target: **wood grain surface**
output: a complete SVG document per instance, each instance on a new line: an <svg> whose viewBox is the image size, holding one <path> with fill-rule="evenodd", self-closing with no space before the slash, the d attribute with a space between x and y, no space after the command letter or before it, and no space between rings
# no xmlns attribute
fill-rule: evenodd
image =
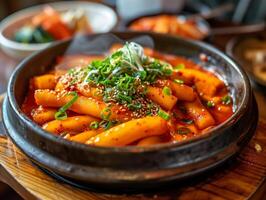
<svg viewBox="0 0 266 200"><path fill-rule="evenodd" d="M188 185L171 185L169 189L164 188L158 192L151 192L144 194L133 194L129 195L123 194L108 194L93 192L82 190L76 188L58 181L44 173L34 165L30 161L23 153L16 148L10 140L5 137L0 137L0 175L3 180L13 188L22 196L26 199L41 199L64 200L71 199L80 200L89 199L93 200L108 199L127 199L131 200L144 199L153 199L166 200L171 199L188 200L192 199L201 200L236 200L259 199L264 199L263 191L266 173L266 121L260 121L257 131L255 135L249 144L237 157L229 163L196 180L190 180Z"/></svg>

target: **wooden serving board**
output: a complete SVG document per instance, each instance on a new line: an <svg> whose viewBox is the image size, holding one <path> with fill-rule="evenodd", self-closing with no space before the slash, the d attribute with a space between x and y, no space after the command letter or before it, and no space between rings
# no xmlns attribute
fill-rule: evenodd
<svg viewBox="0 0 266 200"><path fill-rule="evenodd" d="M58 181L47 175L38 168L19 150L15 146L9 139L4 136L0 137L0 178L18 192L24 199L40 199L65 200L69 199L82 200L87 199L91 200L124 199L134 200L143 199L151 199L166 200L170 199L187 200L240 200L255 199L262 200L266 199L266 179L266 121L260 120L257 131L253 138L236 159L203 177L196 181L190 179L189 185L185 186L181 184L172 185L169 189L158 190L143 194L107 194L87 191L79 189Z"/></svg>

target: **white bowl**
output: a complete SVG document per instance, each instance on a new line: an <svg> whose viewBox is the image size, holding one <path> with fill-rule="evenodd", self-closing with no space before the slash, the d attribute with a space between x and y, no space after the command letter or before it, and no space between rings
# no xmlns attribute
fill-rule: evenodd
<svg viewBox="0 0 266 200"><path fill-rule="evenodd" d="M52 7L56 10L61 12L76 8L82 8L85 12L89 21L91 26L94 33L99 33L108 32L113 29L117 22L117 16L115 12L110 8L102 4L89 2L76 1L74 2L59 2L44 4L27 8L17 12L9 16L3 20L0 24L0 44L3 51L12 57L16 59L22 59L26 57L34 52L42 49L46 47L52 43L32 44L27 44L19 43L11 39L13 38L14 32L24 25L28 21L35 15L43 10L44 6L48 5Z"/></svg>

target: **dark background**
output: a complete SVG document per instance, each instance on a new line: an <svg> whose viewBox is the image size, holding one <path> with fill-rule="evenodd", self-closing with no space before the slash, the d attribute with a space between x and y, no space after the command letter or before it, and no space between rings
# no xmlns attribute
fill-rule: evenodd
<svg viewBox="0 0 266 200"><path fill-rule="evenodd" d="M265 21L266 17L266 0L175 0L174 2L177 4L183 4L185 1L185 7L194 12L201 11L205 11L216 7L219 5L226 3L232 3L235 7L233 11L221 17L229 21L233 21L237 23L255 23ZM6 16L20 9L34 5L42 3L53 2L53 0L0 0L0 20ZM115 7L117 0L95 0L93 1L107 3ZM169 4L169 0L160 0L162 5L162 11L167 11L167 6L164 6L164 4ZM148 1L154 1L152 0L136 0L132 2L143 1L141 2ZM127 8L130 9L130 6ZM124 0L122 1L128 1Z"/></svg>

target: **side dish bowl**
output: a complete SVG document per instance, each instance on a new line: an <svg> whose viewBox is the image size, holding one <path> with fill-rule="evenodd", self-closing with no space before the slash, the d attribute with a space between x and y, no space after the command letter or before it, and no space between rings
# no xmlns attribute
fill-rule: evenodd
<svg viewBox="0 0 266 200"><path fill-rule="evenodd" d="M190 19L184 15L180 14L181 15L177 15L172 13L157 13L155 14L139 16L126 22L125 23L125 27L127 30L134 31L149 31L159 33L164 33L183 38L199 40L205 40L209 37L210 33L211 32L209 23L204 19L200 17L198 17ZM175 18L178 23L178 25L173 23L169 21L169 17L173 19ZM150 24L153 19L156 23L157 27L152 27ZM160 21L159 21L160 18L165 18ZM135 28L131 26L135 24ZM185 25L190 23L190 26ZM182 26L186 26L183 28L182 30ZM149 20L145 22L144 23L145 20ZM153 30L156 29L156 31Z"/></svg>
<svg viewBox="0 0 266 200"><path fill-rule="evenodd" d="M110 8L102 4L90 2L84 2L79 1L75 2L57 2L35 6L24 9L13 14L4 19L0 24L0 44L4 52L13 57L17 59L21 59L33 53L46 47L52 43L29 44L25 44L17 42L12 39L14 32L30 21L32 17L41 12L45 6L50 6L57 11L62 12L72 9L80 9L84 10L86 16L89 20L90 25L94 33L100 33L107 32L113 29L117 23L117 17L115 12Z"/></svg>
<svg viewBox="0 0 266 200"><path fill-rule="evenodd" d="M248 74L254 81L262 86L266 87L266 75L265 70L266 68L264 63L265 55L265 51L266 38L264 33L258 33L253 35L245 36L241 36L232 38L228 43L226 47L226 53L234 58L242 65L244 69Z"/></svg>
<svg viewBox="0 0 266 200"><path fill-rule="evenodd" d="M216 72L219 76L227 82L231 95L234 100L234 114L226 121L203 135L184 142L155 145L148 148L131 146L122 148L106 147L97 147L71 142L57 136L49 134L23 114L20 108L26 94L30 77L43 74L48 71L51 63L58 56L63 54L71 43L71 40L56 43L24 60L16 69L10 79L6 97L3 107L3 121L9 137L33 162L48 170L65 177L103 187L124 189L152 187L167 182L190 177L210 169L227 160L240 151L254 134L258 119L257 105L252 93L249 81L244 71L230 58L212 46L196 41L186 40L175 37L152 33L142 32L137 33L127 32L119 32L114 34L125 41L138 36L147 35L153 39L156 50L166 53L184 56L198 63L200 62L199 55L204 53L208 58L203 67ZM89 40L102 34L85 36Z"/></svg>

